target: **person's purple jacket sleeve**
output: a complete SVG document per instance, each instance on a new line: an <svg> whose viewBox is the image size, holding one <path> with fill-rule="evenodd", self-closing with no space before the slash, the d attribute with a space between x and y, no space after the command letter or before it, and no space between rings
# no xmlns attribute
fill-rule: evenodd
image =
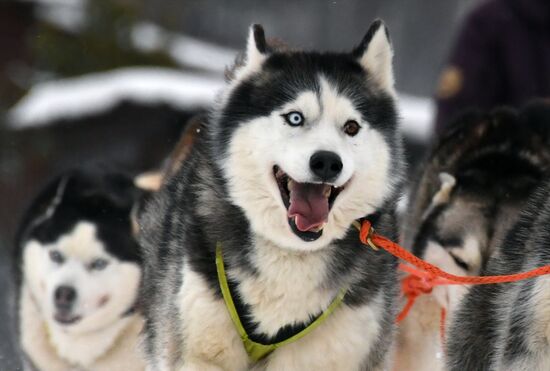
<svg viewBox="0 0 550 371"><path fill-rule="evenodd" d="M493 30L482 12L474 12L467 18L462 28L448 64L441 76L437 93L437 108L436 129L439 133L443 126L448 124L450 120L464 108L489 108L499 101L499 84L502 80L499 76L499 58L493 38Z"/></svg>
<svg viewBox="0 0 550 371"><path fill-rule="evenodd" d="M483 3L472 11L466 18L459 33L447 66L442 73L437 93L437 109L436 128L438 132L463 110L475 108L489 110L497 106L504 105L519 107L536 98L550 98L550 0L490 0Z"/></svg>

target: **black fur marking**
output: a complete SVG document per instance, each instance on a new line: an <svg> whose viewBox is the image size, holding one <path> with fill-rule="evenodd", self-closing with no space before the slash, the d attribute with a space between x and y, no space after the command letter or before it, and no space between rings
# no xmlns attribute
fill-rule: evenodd
<svg viewBox="0 0 550 371"><path fill-rule="evenodd" d="M437 233L433 235L433 239L439 244L443 246L447 246L452 247L461 246L464 242L462 237L453 235L442 236Z"/></svg>
<svg viewBox="0 0 550 371"><path fill-rule="evenodd" d="M396 108L392 98L387 94L373 87L369 80L369 72L364 70L350 54L337 53L293 52L291 53L276 53L269 56L265 62L261 71L240 84L233 92L227 105L221 113L219 142L223 145L219 149L218 156L222 157L230 140L232 134L241 123L248 121L257 117L265 116L293 100L302 92L309 91L320 94L319 77L325 78L337 89L338 93L349 98L361 114L363 120L368 121L371 126L385 135L387 140L391 143L395 141L395 135L397 119ZM392 143L399 148L400 144Z"/></svg>
<svg viewBox="0 0 550 371"><path fill-rule="evenodd" d="M531 310L527 311L524 310L520 311L512 311L509 326L508 338L506 339L505 346L504 356L507 361L512 361L517 357L530 352L526 336L528 336L524 328L525 324L528 323L528 317L534 315ZM522 305L524 303L529 302L535 281L529 280L524 283L515 300L518 305Z"/></svg>
<svg viewBox="0 0 550 371"><path fill-rule="evenodd" d="M259 323L252 321L251 309L249 305L247 305L237 293L237 284L231 280L228 279L228 284L238 315L245 330L251 340L265 345L277 343L285 340L297 334L302 331L320 316L323 313L321 312L314 316L311 316L308 323L288 324L280 328L275 336L269 336L263 333L259 333L257 330Z"/></svg>
<svg viewBox="0 0 550 371"><path fill-rule="evenodd" d="M264 30L262 26L258 24L255 24L251 27L253 27L253 32L255 44L257 49L260 53L264 54L268 51L267 42L266 42Z"/></svg>
<svg viewBox="0 0 550 371"><path fill-rule="evenodd" d="M437 220L445 209L445 205L440 205L433 210L422 223L416 235L412 245L412 253L418 256L422 257L426 249L428 242L432 239L436 239L439 234L437 226Z"/></svg>
<svg viewBox="0 0 550 371"><path fill-rule="evenodd" d="M391 42L388 28L387 28L382 20L376 19L371 25L360 43L353 49L352 54L355 58L360 58L368 49L368 47L374 36L380 27L384 27L385 36L391 45Z"/></svg>
<svg viewBox="0 0 550 371"><path fill-rule="evenodd" d="M131 229L130 213L135 202L142 193L133 184L133 180L121 174L97 174L90 172L73 170L51 181L37 197L25 215L20 225L20 229L17 235L17 245L21 248L24 243L32 239L36 240L43 244L53 243L63 235L71 231L78 222L86 221L94 224L97 229L97 238L101 240L109 253L122 260L141 262L138 245L132 236ZM62 182L66 182L57 205L52 205ZM49 208L54 212L47 218L43 217Z"/></svg>

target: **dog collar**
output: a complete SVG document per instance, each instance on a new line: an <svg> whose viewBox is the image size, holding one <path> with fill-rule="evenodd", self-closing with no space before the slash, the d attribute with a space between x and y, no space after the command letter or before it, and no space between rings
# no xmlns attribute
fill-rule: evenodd
<svg viewBox="0 0 550 371"><path fill-rule="evenodd" d="M235 306L228 283L222 253L222 245L219 241L216 246L216 265L219 284L226 307L248 355L250 360L254 363L265 357L278 348L296 341L304 337L316 328L330 316L342 302L348 289L341 289L325 311L305 328L296 334L282 341L270 344L263 344L250 339L241 321Z"/></svg>

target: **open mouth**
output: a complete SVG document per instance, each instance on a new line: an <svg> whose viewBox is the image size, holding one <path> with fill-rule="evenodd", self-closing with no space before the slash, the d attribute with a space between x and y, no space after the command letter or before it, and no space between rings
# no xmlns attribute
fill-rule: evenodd
<svg viewBox="0 0 550 371"><path fill-rule="evenodd" d="M278 166L274 166L273 172L280 191L283 202L287 210L287 215L289 224L293 232L304 241L313 241L321 237L324 227L328 220L328 216L333 204L337 197L343 189L343 187L336 187L330 184L320 183L301 183L297 182L291 178L282 170Z"/></svg>
<svg viewBox="0 0 550 371"><path fill-rule="evenodd" d="M63 325L71 325L80 321L81 317L82 316L68 314L59 312L57 312L54 316L55 321Z"/></svg>

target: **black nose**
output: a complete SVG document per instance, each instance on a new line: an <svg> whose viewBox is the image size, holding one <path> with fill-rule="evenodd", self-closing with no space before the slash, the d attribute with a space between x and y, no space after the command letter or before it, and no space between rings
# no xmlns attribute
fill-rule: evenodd
<svg viewBox="0 0 550 371"><path fill-rule="evenodd" d="M77 292L73 287L69 286L60 286L55 289L54 295L54 301L57 308L62 309L69 309L77 298Z"/></svg>
<svg viewBox="0 0 550 371"><path fill-rule="evenodd" d="M333 180L339 175L342 170L343 166L341 159L336 153L327 151L318 151L311 156L310 161L310 167L313 173L317 176L323 181Z"/></svg>

